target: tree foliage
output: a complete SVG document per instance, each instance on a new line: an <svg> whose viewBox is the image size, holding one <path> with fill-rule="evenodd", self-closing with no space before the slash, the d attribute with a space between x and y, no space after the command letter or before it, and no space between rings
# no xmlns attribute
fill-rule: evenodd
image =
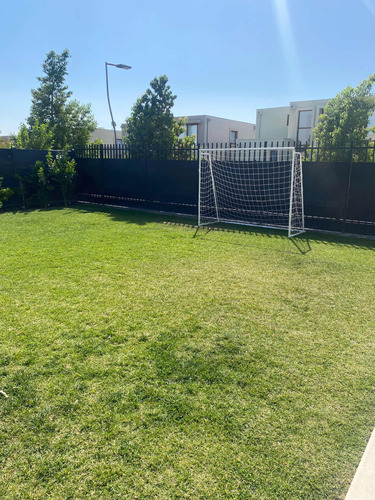
<svg viewBox="0 0 375 500"><path fill-rule="evenodd" d="M8 148L10 147L10 143L6 140L4 138L0 137L0 148ZM0 132L1 134L1 130Z"/></svg>
<svg viewBox="0 0 375 500"><path fill-rule="evenodd" d="M13 191L9 188L3 188L2 186L2 182L3 178L1 176L0 178L0 207L2 207L3 203L8 200L8 199L13 193Z"/></svg>
<svg viewBox="0 0 375 500"><path fill-rule="evenodd" d="M47 164L46 166L42 161L38 160L33 167L36 180L37 184L37 194L45 209L49 206L49 192L53 190L54 188L51 182L51 175Z"/></svg>
<svg viewBox="0 0 375 500"><path fill-rule="evenodd" d="M95 129L97 125L92 114L90 104L82 105L77 100L71 100L72 92L68 90L65 80L68 73L67 68L69 56L69 50L64 50L61 54L57 54L53 51L48 52L43 67L44 76L37 78L40 83L39 88L31 90L32 100L30 115L27 120L27 126L22 124L19 133L13 141L21 147L27 147L33 149L45 149L50 148L52 143L55 149L68 149L74 146L82 146L88 142L91 134Z"/></svg>
<svg viewBox="0 0 375 500"><path fill-rule="evenodd" d="M72 93L65 84L65 79L68 73L67 68L68 60L70 56L68 50L64 50L60 55L52 51L48 52L45 60L43 64L43 71L45 75L37 78L40 83L40 88L31 90L32 98L32 103L30 112L30 116L27 121L31 127L34 123L36 119L41 123L48 123L52 128L59 124L59 119L64 113L66 104Z"/></svg>
<svg viewBox="0 0 375 500"><path fill-rule="evenodd" d="M154 151L162 149L169 149L176 145L180 140L180 144L187 144L194 142L194 138L180 139L179 137L184 130L184 121L180 119L176 121L171 110L177 96L173 94L168 83L168 79L164 74L158 78L154 78L150 83L150 87L146 91L136 102L133 106L131 116L126 120L125 125L126 132L125 143L131 147L142 148L150 154Z"/></svg>
<svg viewBox="0 0 375 500"><path fill-rule="evenodd" d="M60 188L64 204L66 207L73 190L73 182L76 175L76 163L74 159L70 159L68 152L65 150L57 153L48 152L45 162L38 160L33 166L30 176L21 178L18 176L20 183L20 189L25 207L27 202L27 194L31 195L31 201L35 194L45 208L49 207L50 199L50 193L57 188Z"/></svg>
<svg viewBox="0 0 375 500"><path fill-rule="evenodd" d="M368 133L369 120L375 109L375 94L372 93L372 88L375 82L375 73L367 79L363 81L356 87L347 87L334 98L329 100L323 114L320 117L317 126L313 131L314 137L319 143L336 147L349 146L353 140L354 145L360 146L365 143Z"/></svg>
<svg viewBox="0 0 375 500"><path fill-rule="evenodd" d="M11 135L11 142L14 147L26 149L39 149L44 150L52 149L54 145L53 129L51 129L47 123L40 124L38 119L36 119L31 127L28 128L25 124L21 124L17 135Z"/></svg>
<svg viewBox="0 0 375 500"><path fill-rule="evenodd" d="M67 206L68 197L72 190L74 177L76 176L76 163L74 159L70 159L70 158L66 150L54 157L50 151L47 155L46 158L47 165L51 173L52 177L60 187L61 191L63 197L64 205Z"/></svg>

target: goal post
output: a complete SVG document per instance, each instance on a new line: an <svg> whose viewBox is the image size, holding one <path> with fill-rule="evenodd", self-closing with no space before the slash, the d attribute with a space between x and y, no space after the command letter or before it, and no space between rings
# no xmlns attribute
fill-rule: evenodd
<svg viewBox="0 0 375 500"><path fill-rule="evenodd" d="M301 154L291 147L275 148L232 148L200 149L199 162L198 226L221 222L287 230L289 238L305 232L304 223L303 188Z"/></svg>

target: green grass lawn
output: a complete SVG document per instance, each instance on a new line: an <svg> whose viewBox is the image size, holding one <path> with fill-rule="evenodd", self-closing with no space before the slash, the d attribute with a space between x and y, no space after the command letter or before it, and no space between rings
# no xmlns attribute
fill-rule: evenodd
<svg viewBox="0 0 375 500"><path fill-rule="evenodd" d="M375 241L308 234L292 242L281 233L269 231L196 230L191 220L128 211L82 207L67 209L0 214L0 389L10 397L0 396L0 498L191 499L343 499L374 425Z"/></svg>

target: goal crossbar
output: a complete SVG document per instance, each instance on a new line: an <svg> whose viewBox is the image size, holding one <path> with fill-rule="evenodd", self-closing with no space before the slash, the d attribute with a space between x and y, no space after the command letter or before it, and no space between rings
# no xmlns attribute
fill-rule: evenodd
<svg viewBox="0 0 375 500"><path fill-rule="evenodd" d="M266 228L283 229L288 230L288 236L292 237L304 232L304 219L302 173L302 166L301 155L291 147L283 147L277 148L269 147L261 148L200 148L199 165L198 219L199 226L221 222Z"/></svg>

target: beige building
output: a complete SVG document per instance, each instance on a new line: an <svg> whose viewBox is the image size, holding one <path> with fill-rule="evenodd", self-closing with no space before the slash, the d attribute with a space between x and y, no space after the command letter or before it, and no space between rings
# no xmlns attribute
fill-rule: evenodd
<svg viewBox="0 0 375 500"><path fill-rule="evenodd" d="M194 135L197 144L208 144L215 143L226 145L235 144L237 139L240 137L255 138L255 124L239 121L216 117L208 115L194 115L185 117L187 118L186 131L181 137Z"/></svg>
<svg viewBox="0 0 375 500"><path fill-rule="evenodd" d="M295 141L304 144L312 141L312 129L316 127L319 117L324 111L324 109L328 102L328 98L320 100L298 101L290 102L289 106L273 108L258 109L256 119L256 140L279 141Z"/></svg>
<svg viewBox="0 0 375 500"><path fill-rule="evenodd" d="M113 145L115 143L114 138L114 133L113 129L97 128L92 134L89 142L94 142L96 138L97 139L101 139L103 142L103 144L111 144ZM122 130L116 130L117 142L118 144L122 144L123 135L124 135Z"/></svg>
<svg viewBox="0 0 375 500"><path fill-rule="evenodd" d="M206 115L196 115L181 118L187 118L186 130L181 137L194 135L197 144L217 143L228 144L235 144L238 137L244 137L255 138L255 124ZM93 133L90 140L92 143L95 139L100 138L104 144L114 144L114 136L113 129L98 128ZM125 134L123 126L121 131L116 131L117 141L121 145Z"/></svg>
<svg viewBox="0 0 375 500"><path fill-rule="evenodd" d="M267 141L268 145L287 141L305 144L312 142L313 138L312 131L317 125L319 118L328 102L328 99L315 100L299 101L290 102L289 106L273 108L258 109L256 117L256 140L263 141ZM369 127L375 126L375 113L370 119ZM243 139L239 138L237 143L242 142L243 143L251 137ZM375 136L368 135L370 138Z"/></svg>

